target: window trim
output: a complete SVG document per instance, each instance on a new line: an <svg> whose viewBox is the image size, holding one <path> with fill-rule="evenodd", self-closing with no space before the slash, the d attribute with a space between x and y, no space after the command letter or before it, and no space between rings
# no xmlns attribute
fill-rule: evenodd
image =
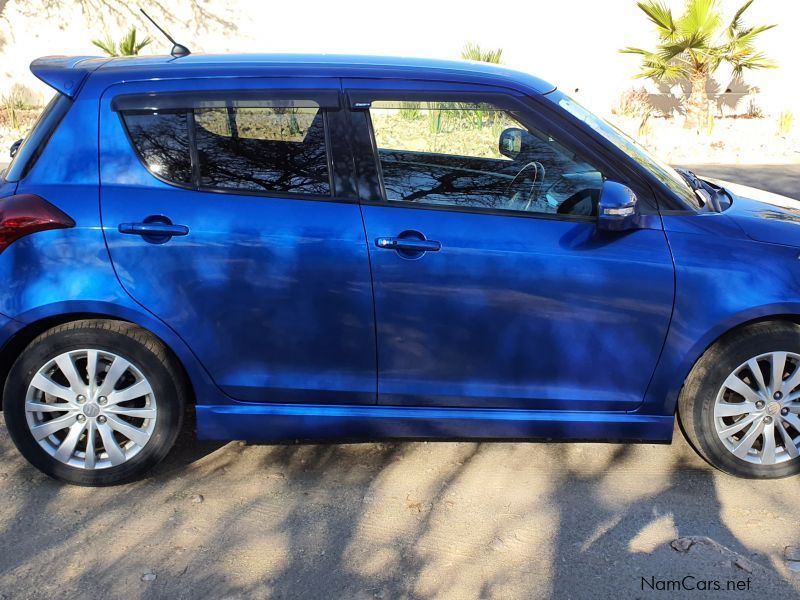
<svg viewBox="0 0 800 600"><path fill-rule="evenodd" d="M302 107L338 110L341 106L340 94L337 90L304 89L279 89L266 91L257 89L161 92L122 94L115 96L111 102L111 110L120 113L134 113L139 111L147 113L158 111L185 110L203 108L222 108L236 106L258 108Z"/></svg>
<svg viewBox="0 0 800 600"><path fill-rule="evenodd" d="M563 215L539 212L440 204L429 204L389 200L387 196L379 150L370 112L372 102L390 100L401 102L406 101L457 102L491 104L499 110L508 112L524 126L530 127L530 119L526 118L529 107L509 94L489 88L486 92L449 90L438 91L434 90L364 90L356 89L347 92L351 113L362 112L366 114L366 120L370 141L370 149L380 188L381 199L361 198L361 203L367 205L422 209L498 216L519 217L572 222L597 223L598 216L572 215ZM604 181L608 177L601 171ZM582 158L582 154L574 153Z"/></svg>
<svg viewBox="0 0 800 600"><path fill-rule="evenodd" d="M335 181L329 118L329 109L320 102L313 106L322 112L329 190L329 194L317 194L248 189L225 188L204 186L200 184L200 171L199 154L196 142L196 126L194 112L197 108L223 108L231 106L223 101L217 106L204 105L195 107L177 106L169 108L142 108L143 104L138 104L139 108L123 109L124 103L116 104L118 98L131 98L139 102L143 99L147 102L152 102L154 97L168 96L171 102L176 96L200 99L210 94L221 97L228 92L186 92L134 94L123 94L112 99L112 110L116 112L121 126L129 143L129 147L145 170L156 179L169 186L190 191L231 195L319 201L330 201L352 203L358 203L357 198L344 198L335 196ZM189 184L168 179L152 170L140 152L125 121L125 115L147 114L151 115L155 112L185 114L192 180ZM299 96L311 97L317 93L312 90L276 90L276 94L282 97L293 95L295 100ZM266 101L273 96L273 91L247 90L249 96ZM339 93L326 90L325 95L335 94L337 98L337 108ZM130 106L137 106L132 100Z"/></svg>

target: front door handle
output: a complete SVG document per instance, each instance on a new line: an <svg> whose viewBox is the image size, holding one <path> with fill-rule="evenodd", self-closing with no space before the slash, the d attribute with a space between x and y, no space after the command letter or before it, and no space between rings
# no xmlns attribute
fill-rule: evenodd
<svg viewBox="0 0 800 600"><path fill-rule="evenodd" d="M378 248L414 253L435 252L441 250L441 243L437 241L424 239L420 239L412 237L378 237L375 242Z"/></svg>

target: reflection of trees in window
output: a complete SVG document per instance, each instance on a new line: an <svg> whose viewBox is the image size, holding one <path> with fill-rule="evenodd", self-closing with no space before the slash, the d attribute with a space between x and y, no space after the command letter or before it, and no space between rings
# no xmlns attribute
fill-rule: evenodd
<svg viewBox="0 0 800 600"><path fill-rule="evenodd" d="M191 183L192 175L187 128L186 113L161 113L159 114L130 114L125 116L125 122L138 152L152 172L170 181L187 184Z"/></svg>
<svg viewBox="0 0 800 600"><path fill-rule="evenodd" d="M563 202L575 195L602 187L602 175L573 155L550 136L532 132L514 160L499 153L499 139L503 130L509 127L527 130L511 113L483 104L423 102L374 103L370 110L378 148L387 200L454 206L556 213Z"/></svg>
<svg viewBox="0 0 800 600"><path fill-rule="evenodd" d="M201 186L239 189L302 193L318 195L330 195L330 189L322 112L316 109L290 108L237 109L238 136L225 136L198 126L196 135L200 165Z"/></svg>
<svg viewBox="0 0 800 600"><path fill-rule="evenodd" d="M194 114L201 187L330 195L330 187L322 112L317 109L297 108L217 108L196 110ZM170 181L187 184L193 183L186 113L158 113L154 114L127 114L124 119L138 152L152 172Z"/></svg>

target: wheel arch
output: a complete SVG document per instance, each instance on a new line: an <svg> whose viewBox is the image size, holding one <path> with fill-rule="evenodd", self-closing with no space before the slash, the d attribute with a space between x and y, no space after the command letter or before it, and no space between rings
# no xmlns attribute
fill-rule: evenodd
<svg viewBox="0 0 800 600"><path fill-rule="evenodd" d="M159 331L138 319L126 318L118 314L112 314L102 311L75 311L42 316L34 320L27 321L10 336L0 350L0 410L2 410L4 389L10 371L14 363L27 346L38 336L51 328L68 323L88 319L115 321L130 323L142 328L161 342L180 369L179 375L187 390L187 404L196 404L200 393L206 386L211 385L208 375L191 352L176 335L163 335L163 330Z"/></svg>
<svg viewBox="0 0 800 600"><path fill-rule="evenodd" d="M800 314L792 313L779 313L768 315L762 315L738 322L722 331L716 331L707 339L697 345L689 355L689 359L684 363L681 369L681 385L669 395L669 401L672 415L677 414L678 406L677 402L685 384L698 362L711 348L746 328L759 323L786 323L800 326Z"/></svg>

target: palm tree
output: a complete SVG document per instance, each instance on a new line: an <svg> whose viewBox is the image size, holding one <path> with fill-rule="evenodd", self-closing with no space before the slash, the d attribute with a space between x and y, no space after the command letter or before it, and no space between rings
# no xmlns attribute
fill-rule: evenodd
<svg viewBox="0 0 800 600"><path fill-rule="evenodd" d="M152 38L148 36L141 40L137 41L137 32L135 27L131 27L127 34L122 38L118 44L107 34L104 40L95 39L91 42L110 56L131 56L138 55L141 50L152 42Z"/></svg>
<svg viewBox="0 0 800 600"><path fill-rule="evenodd" d="M461 58L465 60L471 60L495 64L499 64L501 61L503 50L502 48L486 50L481 49L480 45L475 43L466 43L461 51Z"/></svg>
<svg viewBox="0 0 800 600"><path fill-rule="evenodd" d="M684 13L676 18L671 11L663 2L656 0L647 0L636 3L656 27L659 41L654 51L628 47L620 52L642 55L641 71L636 77L668 82L688 81L692 89L686 105L687 127L699 128L708 108L707 86L709 79L724 61L732 65L734 76L741 76L745 70L773 68L777 66L753 45L755 38L776 25L745 27L742 17L754 0L747 0L736 12L729 24L725 26L719 0L687 0Z"/></svg>

